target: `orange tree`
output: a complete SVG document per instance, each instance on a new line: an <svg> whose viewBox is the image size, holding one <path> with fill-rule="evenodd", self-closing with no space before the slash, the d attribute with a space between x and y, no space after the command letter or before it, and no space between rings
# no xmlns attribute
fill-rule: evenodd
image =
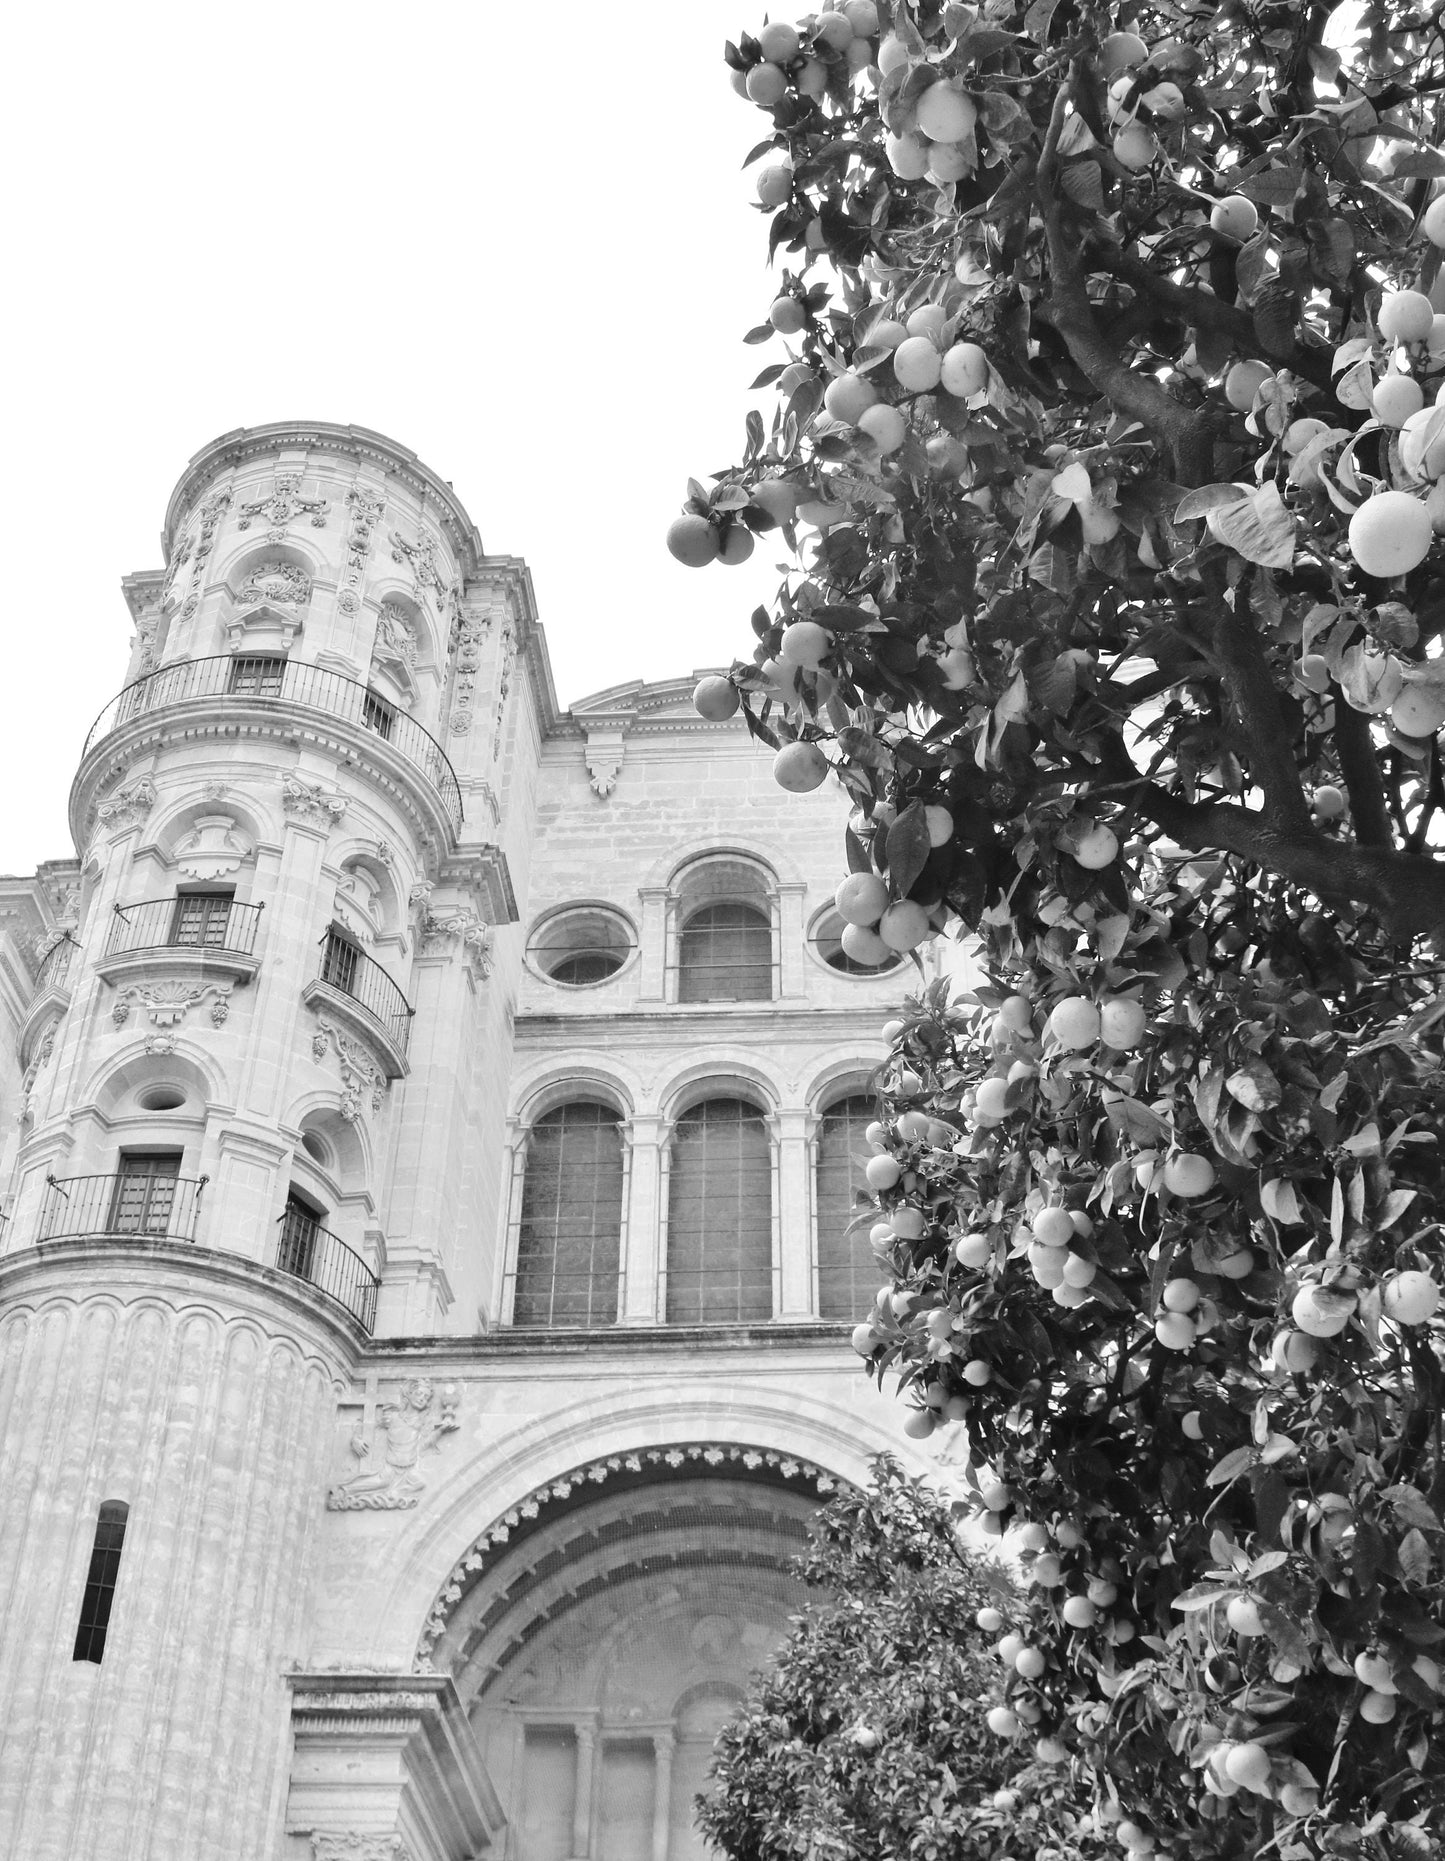
<svg viewBox="0 0 1445 1861"><path fill-rule="evenodd" d="M1105 1854L1077 1785L1056 1767L1025 1764L990 1740L983 1725L989 1649L985 1631L1001 1626L1014 1589L1001 1567L973 1556L960 1545L946 1502L906 1477L895 1461L876 1461L870 1490L844 1490L814 1521L810 1549L797 1565L812 1594L783 1648L717 1742L711 1794L699 1800L699 1826L728 1861L825 1861L899 1861L906 1855L964 1861L1101 1861Z"/></svg>
<svg viewBox="0 0 1445 1861"><path fill-rule="evenodd" d="M1084 0L852 0L797 27L774 23L728 49L735 83L766 120L757 186L782 280L756 340L786 342L772 426L750 413L743 461L690 493L668 543L685 562L736 561L778 529L792 555L752 660L697 691L705 716L743 707L790 789L837 777L856 803L838 897L846 951L864 965L945 931L972 944L983 981L955 999L928 989L893 1027L869 1179L879 1197L873 1241L893 1280L854 1336L873 1373L900 1375L915 1432L967 1430L979 1517L1033 1548L1026 1617L1003 1647L994 1729L1077 1766L1132 1855L1420 1856L1445 1849L1445 1584L1440 1080L1445 579L1445 324L1440 287L1445 68L1438 7L1365 3L1334 27L1318 0L1095 6Z"/></svg>

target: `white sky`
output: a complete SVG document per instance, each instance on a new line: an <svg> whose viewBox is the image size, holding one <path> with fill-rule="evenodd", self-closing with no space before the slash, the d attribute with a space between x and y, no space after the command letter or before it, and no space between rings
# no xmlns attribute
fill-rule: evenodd
<svg viewBox="0 0 1445 1861"><path fill-rule="evenodd" d="M531 567L562 703L618 681L670 677L750 651L749 611L775 587L778 549L762 546L742 569L684 570L666 554L663 538L687 481L740 458L747 383L783 348L741 345L770 302L765 227L740 161L771 125L730 89L721 45L763 20L763 0L633 0L631 5L346 0L138 1L19 7L9 16L0 133L7 266L3 486L12 565L4 723L0 736L0 870L16 873L70 851L64 801L88 723L123 681L130 628L119 577L160 565L159 531L169 493L191 455L223 431L286 418L350 421L393 436L454 485L491 552L522 555Z"/></svg>

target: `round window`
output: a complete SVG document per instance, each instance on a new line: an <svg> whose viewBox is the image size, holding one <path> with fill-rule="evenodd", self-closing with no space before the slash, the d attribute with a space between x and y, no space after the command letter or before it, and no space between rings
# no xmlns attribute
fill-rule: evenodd
<svg viewBox="0 0 1445 1861"><path fill-rule="evenodd" d="M167 1112L177 1110L186 1103L186 1093L177 1086L162 1084L147 1088L137 1094L137 1102L142 1109L149 1112Z"/></svg>
<svg viewBox="0 0 1445 1861"><path fill-rule="evenodd" d="M588 987L604 982L620 971L635 948L631 928L619 914L599 907L581 907L553 914L535 931L528 950L531 962L546 978L565 987Z"/></svg>
<svg viewBox="0 0 1445 1861"><path fill-rule="evenodd" d="M875 961L862 954L852 954L845 948L843 939L846 926L836 910L829 908L815 920L808 939L818 959L838 973L853 976L881 976L895 970L904 959L897 953L888 950L880 960ZM873 934L865 932L860 944L865 938L875 945L877 941Z"/></svg>

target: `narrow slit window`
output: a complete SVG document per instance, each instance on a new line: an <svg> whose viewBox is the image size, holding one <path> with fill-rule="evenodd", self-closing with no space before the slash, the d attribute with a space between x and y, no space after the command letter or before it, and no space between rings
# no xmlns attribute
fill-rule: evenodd
<svg viewBox="0 0 1445 1861"><path fill-rule="evenodd" d="M100 1506L93 1548L81 1608L73 1660L100 1663L103 1658L128 1516L128 1505L118 1501L106 1501Z"/></svg>

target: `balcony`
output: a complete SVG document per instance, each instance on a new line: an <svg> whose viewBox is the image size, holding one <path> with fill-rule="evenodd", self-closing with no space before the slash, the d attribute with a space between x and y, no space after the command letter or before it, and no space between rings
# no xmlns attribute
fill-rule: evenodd
<svg viewBox="0 0 1445 1861"><path fill-rule="evenodd" d="M191 892L115 907L104 950L96 963L97 972L109 980L126 971L152 967L159 959L169 966L210 973L221 972L245 981L255 974L260 964L254 950L264 905L239 903L227 893Z"/></svg>
<svg viewBox="0 0 1445 1861"><path fill-rule="evenodd" d="M317 976L303 989L303 999L313 1007L326 1006L343 1018L377 1050L388 1079L406 1076L410 1025L414 1010L385 969L362 951L357 944L333 929L321 941L322 956Z"/></svg>
<svg viewBox="0 0 1445 1861"><path fill-rule="evenodd" d="M353 1250L296 1203L292 1203L280 1219L275 1264L281 1271L316 1286L355 1317L369 1335L374 1329L380 1280Z"/></svg>
<svg viewBox="0 0 1445 1861"><path fill-rule="evenodd" d="M138 1165L113 1174L58 1178L48 1175L37 1237L37 1243L74 1238L194 1240L201 1195L208 1178L189 1179Z"/></svg>
<svg viewBox="0 0 1445 1861"><path fill-rule="evenodd" d="M231 705L298 708L341 721L382 740L408 764L423 775L439 799L454 833L461 829L462 803L458 780L443 749L420 724L364 684L323 667L271 655L223 655L164 666L129 685L103 710L86 739L83 757L108 736L139 718L172 706L222 698Z"/></svg>

